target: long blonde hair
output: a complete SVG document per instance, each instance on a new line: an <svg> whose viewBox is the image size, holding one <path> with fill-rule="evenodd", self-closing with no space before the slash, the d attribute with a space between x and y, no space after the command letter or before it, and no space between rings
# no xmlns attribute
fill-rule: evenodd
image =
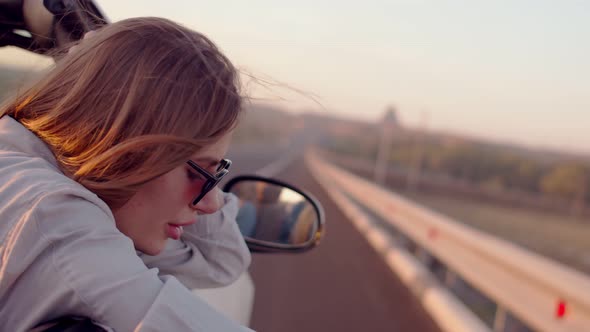
<svg viewBox="0 0 590 332"><path fill-rule="evenodd" d="M2 114L11 116L41 138L53 152L62 171L98 195L113 209L121 206L130 199L140 185L169 171L187 160L201 148L216 141L235 127L242 103L236 69L208 38L168 20L148 17L123 20L104 27L93 36L81 42L76 51L63 57L44 78L1 110Z"/></svg>

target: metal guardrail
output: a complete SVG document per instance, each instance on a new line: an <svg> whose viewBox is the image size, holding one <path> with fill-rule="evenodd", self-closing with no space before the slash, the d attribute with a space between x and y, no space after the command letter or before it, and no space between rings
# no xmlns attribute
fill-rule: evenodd
<svg viewBox="0 0 590 332"><path fill-rule="evenodd" d="M332 185L372 210L384 220L390 223L432 254L502 308L517 317L532 329L539 331L590 331L590 278L568 267L526 250L503 240L479 231L427 209L377 185L343 170L322 160L315 153L309 156L311 165Z"/></svg>

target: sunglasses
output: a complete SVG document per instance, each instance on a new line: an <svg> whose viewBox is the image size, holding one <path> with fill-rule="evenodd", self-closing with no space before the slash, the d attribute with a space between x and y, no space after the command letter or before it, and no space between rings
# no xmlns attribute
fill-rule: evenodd
<svg viewBox="0 0 590 332"><path fill-rule="evenodd" d="M192 169L200 174L204 178L205 182L202 187L201 191L191 203L192 207L196 206L203 197L216 186L229 171L229 167L231 166L231 161L227 159L223 159L220 163L214 174L212 174L198 165L194 162L190 160L187 161L187 163Z"/></svg>

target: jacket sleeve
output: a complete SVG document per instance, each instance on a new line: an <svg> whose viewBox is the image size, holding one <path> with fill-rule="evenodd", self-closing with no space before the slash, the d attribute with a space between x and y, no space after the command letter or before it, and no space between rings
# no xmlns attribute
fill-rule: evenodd
<svg viewBox="0 0 590 332"><path fill-rule="evenodd" d="M88 317L117 331L249 331L217 312L193 294L177 280L170 276L158 277L158 269L148 269L136 254L132 241L117 230L111 217L96 205L86 200L72 196L57 197L53 194L51 199L44 199L35 210L35 219L44 241L49 242L50 260L55 272L38 278L47 294L34 294L42 298L51 298L54 287L68 287L76 300L66 300L82 304L76 306L76 314Z"/></svg>
<svg viewBox="0 0 590 332"><path fill-rule="evenodd" d="M148 267L155 267L159 269L161 275L173 275L189 289L218 287L229 285L237 279L246 271L251 261L250 253L240 232L236 219L238 208L238 199L233 193L223 193L224 204L220 210L215 213L207 215L199 215L196 224L185 227L181 240L169 239L164 250L155 257L138 252L139 256Z"/></svg>

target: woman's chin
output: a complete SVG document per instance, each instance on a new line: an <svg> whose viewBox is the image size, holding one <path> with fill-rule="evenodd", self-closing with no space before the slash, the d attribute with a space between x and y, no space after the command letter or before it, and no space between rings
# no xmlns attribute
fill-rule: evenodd
<svg viewBox="0 0 590 332"><path fill-rule="evenodd" d="M136 245L136 250L138 250L145 254L152 256L156 256L164 250L166 241L165 240L160 243L150 243L149 245L139 246Z"/></svg>

